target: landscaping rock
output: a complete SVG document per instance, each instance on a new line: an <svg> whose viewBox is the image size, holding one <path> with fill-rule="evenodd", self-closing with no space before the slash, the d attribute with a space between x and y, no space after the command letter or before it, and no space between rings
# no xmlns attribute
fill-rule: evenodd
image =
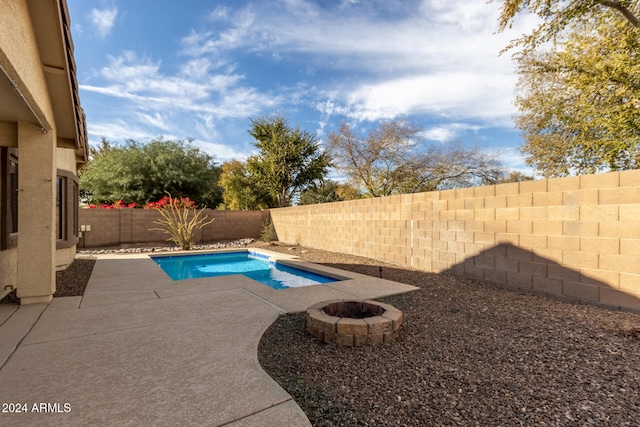
<svg viewBox="0 0 640 427"><path fill-rule="evenodd" d="M139 246L137 247L121 248L123 247L110 248L78 249L77 253L81 255L114 254L149 253L155 253L181 251L182 249L177 246ZM227 242L217 242L209 244L197 245L193 245L192 250L205 250L230 248L245 247L255 241L253 238L246 238Z"/></svg>
<svg viewBox="0 0 640 427"><path fill-rule="evenodd" d="M323 343L305 331L305 313L281 316L264 334L259 346L259 359L264 369L293 396L315 426L606 426L639 426L640 397L640 315L569 303L524 294L464 279L412 270L384 263L384 278L421 287L419 291L380 299L402 311L404 318L398 337L379 346L345 347ZM305 248L304 260L378 277L380 261ZM284 247L274 246L271 250L286 251Z"/></svg>

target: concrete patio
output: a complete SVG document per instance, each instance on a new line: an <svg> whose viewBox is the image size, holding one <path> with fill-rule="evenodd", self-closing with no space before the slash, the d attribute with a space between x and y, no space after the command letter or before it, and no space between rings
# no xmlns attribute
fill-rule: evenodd
<svg viewBox="0 0 640 427"><path fill-rule="evenodd" d="M56 298L48 305L0 306L0 404L19 404L27 413L0 412L0 425L112 425L309 426L309 421L295 401L261 369L257 357L257 346L263 332L281 314L300 311L319 301L333 299L370 299L415 290L412 286L314 265L290 257L290 261L344 277L349 280L311 287L274 290L240 275L173 282L147 255L100 255L83 297Z"/></svg>

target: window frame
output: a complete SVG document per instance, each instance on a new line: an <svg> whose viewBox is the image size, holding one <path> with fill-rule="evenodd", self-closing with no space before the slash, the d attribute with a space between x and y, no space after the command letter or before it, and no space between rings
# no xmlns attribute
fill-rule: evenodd
<svg viewBox="0 0 640 427"><path fill-rule="evenodd" d="M18 234L17 230L18 224L18 182L19 176L18 149L14 147L0 147L0 250L5 250L17 247L18 241Z"/></svg>
<svg viewBox="0 0 640 427"><path fill-rule="evenodd" d="M77 176L73 173L69 171L58 169L56 175L56 249L68 248L77 244L79 240L78 214L79 208L79 182ZM62 219L62 227L60 227L59 220Z"/></svg>
<svg viewBox="0 0 640 427"><path fill-rule="evenodd" d="M58 174L56 177L56 240L67 240L67 235L68 225L66 220L67 216L67 201L68 197L67 184L67 178Z"/></svg>

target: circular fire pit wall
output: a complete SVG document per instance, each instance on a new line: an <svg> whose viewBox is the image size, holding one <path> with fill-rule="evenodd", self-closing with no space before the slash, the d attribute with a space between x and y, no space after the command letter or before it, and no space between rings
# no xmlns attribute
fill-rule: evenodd
<svg viewBox="0 0 640 427"><path fill-rule="evenodd" d="M397 336L403 319L402 312L391 305L368 300L364 301L342 300L333 300L318 303L308 308L306 314L306 328L309 333L321 341L328 343L349 346L358 346L366 344L379 344L389 342Z"/></svg>

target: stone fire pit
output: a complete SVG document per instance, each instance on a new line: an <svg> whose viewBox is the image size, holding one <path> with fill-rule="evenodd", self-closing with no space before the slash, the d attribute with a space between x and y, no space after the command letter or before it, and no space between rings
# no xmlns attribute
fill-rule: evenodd
<svg viewBox="0 0 640 427"><path fill-rule="evenodd" d="M374 345L389 342L397 336L403 319L402 312L391 305L369 300L364 301L346 300L332 300L318 303L308 308L306 314L306 328L309 333L321 341L328 343L349 346L358 346L366 344Z"/></svg>

